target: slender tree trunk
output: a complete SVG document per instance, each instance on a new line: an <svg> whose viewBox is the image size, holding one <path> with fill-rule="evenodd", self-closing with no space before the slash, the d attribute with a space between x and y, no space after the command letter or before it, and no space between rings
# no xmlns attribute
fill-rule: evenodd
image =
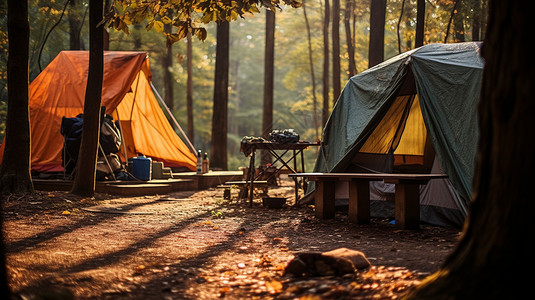
<svg viewBox="0 0 535 300"><path fill-rule="evenodd" d="M329 88L329 40L329 34L330 12L330 7L329 0L325 0L324 18L323 27L323 75L322 80L323 92L322 90L323 100L322 123L324 126L327 122L330 113Z"/></svg>
<svg viewBox="0 0 535 300"><path fill-rule="evenodd" d="M229 78L228 74L229 66L229 22L223 21L217 24L216 66L215 67L215 78L213 104L212 131L210 154L210 165L215 169L228 170L227 148L228 110L228 82Z"/></svg>
<svg viewBox="0 0 535 300"><path fill-rule="evenodd" d="M264 72L264 87L262 129L264 138L268 138L269 133L273 130L273 106L274 78L274 63L275 41L275 13L268 9L266 12L266 26ZM267 150L262 151L261 164L264 165L271 163L271 156Z"/></svg>
<svg viewBox="0 0 535 300"><path fill-rule="evenodd" d="M172 74L170 70L173 64L173 53L172 44L167 46L166 51L166 55L163 57L162 66L164 70L164 79L163 77L165 90L164 101L165 103L172 112L174 108L174 103L173 78ZM172 30L172 26L169 24L164 24L164 31L170 34Z"/></svg>
<svg viewBox="0 0 535 300"><path fill-rule="evenodd" d="M75 173L75 177L72 188L71 193L83 196L93 196L95 189L96 165L100 131L100 109L102 88L103 70L103 26L98 26L102 19L103 13L103 1L90 1L90 15L89 19L90 27L90 34L89 67L83 114L84 120L81 143Z"/></svg>
<svg viewBox="0 0 535 300"><path fill-rule="evenodd" d="M303 0L302 5L305 22L307 32L309 64L310 68L312 87L313 109L313 115L315 134L315 140L320 140L319 131L319 118L317 108L316 84L314 65L313 52L310 26L306 10L306 2L307 1Z"/></svg>
<svg viewBox="0 0 535 300"><path fill-rule="evenodd" d="M354 0L346 0L346 5L344 17L344 21L346 36L346 40L348 55L348 79L357 74L357 71L355 59L355 49L354 41L351 28L351 21L353 14L354 4Z"/></svg>
<svg viewBox="0 0 535 300"><path fill-rule="evenodd" d="M384 60L384 34L386 11L386 0L371 0L370 11L370 29L369 52L369 67L372 67L380 63Z"/></svg>
<svg viewBox="0 0 535 300"><path fill-rule="evenodd" d="M417 20L416 29L415 44L415 48L417 48L423 46L424 42L424 38L425 18L425 0L417 0Z"/></svg>
<svg viewBox="0 0 535 300"><path fill-rule="evenodd" d="M478 109L480 136L473 191L473 200L461 240L440 270L425 281L408 299L521 299L532 296L533 277L524 273L533 267L533 249L530 245L531 239L535 234L534 202L532 188L535 177L534 173L535 133L531 128L535 111L535 101L532 94L535 83L535 76L531 62L532 52L518 36L527 36L534 30L531 13L535 7L533 2L490 0L489 5L489 21L482 51L485 62L481 97Z"/></svg>
<svg viewBox="0 0 535 300"><path fill-rule="evenodd" d="M333 0L332 15L333 15L332 26L332 56L333 72L332 76L333 84L333 106L336 102L341 92L341 80L340 76L341 71L340 62L340 37L339 33L340 19L340 0Z"/></svg>
<svg viewBox="0 0 535 300"><path fill-rule="evenodd" d="M405 0L402 0L402 6L401 4L400 14L397 25L397 29L398 47L398 53L402 53L401 44L400 27L402 20L403 14L404 12Z"/></svg>
<svg viewBox="0 0 535 300"><path fill-rule="evenodd" d="M79 14L80 10L76 0L70 0L70 5L68 18L69 24L69 30L70 50L81 50L80 39L80 29L81 23Z"/></svg>
<svg viewBox="0 0 535 300"><path fill-rule="evenodd" d="M104 26L103 27L103 50L106 51L111 50L109 49L110 41L110 36L108 32ZM104 12L107 12L110 8L110 0L104 0Z"/></svg>
<svg viewBox="0 0 535 300"><path fill-rule="evenodd" d="M193 66L192 62L193 60L192 39L191 32L188 32L187 39L187 92L186 96L187 106L187 129L188 135L190 140L194 142L195 141L194 130L194 125L193 102Z"/></svg>
<svg viewBox="0 0 535 300"><path fill-rule="evenodd" d="M9 40L7 70L8 101L4 155L0 171L0 193L4 194L15 193L26 193L34 191L30 173L31 163L31 148L28 89L29 81L29 26L27 1L8 0L8 36Z"/></svg>
<svg viewBox="0 0 535 300"><path fill-rule="evenodd" d="M481 20L482 7L481 6L481 0L472 0L473 15L472 18L472 41L480 41Z"/></svg>
<svg viewBox="0 0 535 300"><path fill-rule="evenodd" d="M458 3L459 5L460 0L455 0L455 2L450 14L450 16L447 27L446 32L445 38L444 39L444 43L448 43L447 42L449 36L451 25L453 21L453 19L457 11Z"/></svg>

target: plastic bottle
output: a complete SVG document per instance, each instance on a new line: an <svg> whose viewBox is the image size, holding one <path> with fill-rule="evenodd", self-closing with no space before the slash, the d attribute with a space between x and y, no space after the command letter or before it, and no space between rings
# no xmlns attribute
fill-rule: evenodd
<svg viewBox="0 0 535 300"><path fill-rule="evenodd" d="M201 150L198 150L197 158L196 173L198 174L202 174L202 154Z"/></svg>

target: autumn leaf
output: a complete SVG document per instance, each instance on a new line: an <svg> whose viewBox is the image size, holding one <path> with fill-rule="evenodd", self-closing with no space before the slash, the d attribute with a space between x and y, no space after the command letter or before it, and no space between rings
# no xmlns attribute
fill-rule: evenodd
<svg viewBox="0 0 535 300"><path fill-rule="evenodd" d="M160 21L154 21L153 23L153 27L157 32L161 33L163 31L164 27L164 23Z"/></svg>
<svg viewBox="0 0 535 300"><path fill-rule="evenodd" d="M66 210L62 212L62 215L68 215L72 214L68 211Z"/></svg>
<svg viewBox="0 0 535 300"><path fill-rule="evenodd" d="M272 281L267 281L265 284L266 287L268 292L272 294L279 293L282 291L283 285L280 281L274 280L270 280Z"/></svg>

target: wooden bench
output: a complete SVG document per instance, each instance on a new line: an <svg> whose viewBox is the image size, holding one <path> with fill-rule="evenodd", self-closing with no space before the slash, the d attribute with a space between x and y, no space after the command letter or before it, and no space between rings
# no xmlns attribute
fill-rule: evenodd
<svg viewBox="0 0 535 300"><path fill-rule="evenodd" d="M420 218L419 195L419 185L426 184L429 180L436 179L447 178L447 174L410 174L378 173L298 173L296 174L289 174L290 177L303 177L316 182L315 201L315 211L316 217L324 219L330 218L334 218L335 210L335 185L336 181L349 181L349 204L348 217L350 222L361 224L369 223L370 219L370 196L369 181L380 181L395 184L395 221L396 225L409 229L415 229L419 228Z"/></svg>
<svg viewBox="0 0 535 300"><path fill-rule="evenodd" d="M223 184L217 187L228 189L229 192L225 192L224 196L225 200L226 198L227 193L230 200L230 188L233 186L236 186L240 188L240 193L239 191L238 197L239 199L243 199L247 198L248 194L250 181L228 181ZM267 181L254 181L254 188L261 188L264 195L267 195L268 183Z"/></svg>

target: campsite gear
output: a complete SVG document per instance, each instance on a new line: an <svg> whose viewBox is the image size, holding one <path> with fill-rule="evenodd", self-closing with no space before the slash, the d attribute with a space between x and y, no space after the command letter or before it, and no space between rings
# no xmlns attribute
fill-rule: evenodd
<svg viewBox="0 0 535 300"><path fill-rule="evenodd" d="M171 168L195 171L195 151L186 136L177 136L161 107L165 107L155 95L155 90L151 86L151 73L146 52L104 51L104 68L102 94L102 105L106 107L106 113L119 121L122 135L122 143L120 155L122 161L126 161L140 153L162 162ZM62 159L63 138L60 133L62 117L72 117L83 113L89 61L89 51L62 51L31 83L29 89L29 104L31 128L31 167L33 172L63 172ZM0 152L0 158L3 154L3 143Z"/></svg>
<svg viewBox="0 0 535 300"><path fill-rule="evenodd" d="M202 170L202 155L201 150L198 150L197 159L196 172L197 174L201 174L203 173Z"/></svg>
<svg viewBox="0 0 535 300"><path fill-rule="evenodd" d="M202 173L205 173L209 172L209 162L207 153L205 152L203 156L202 163Z"/></svg>
<svg viewBox="0 0 535 300"><path fill-rule="evenodd" d="M269 140L276 143L282 143L284 144L295 143L299 142L299 135L293 131L295 130L293 129L286 129L282 130L272 130L272 131L269 135Z"/></svg>
<svg viewBox="0 0 535 300"><path fill-rule="evenodd" d="M471 200L471 189L478 136L477 105L479 98L484 61L480 54L480 43L472 42L453 44L430 44L399 55L353 77L346 84L323 130L322 144L313 172L347 173L356 172L388 172L380 168L390 168L394 172L446 173L450 178L430 181L427 185L421 185L420 212L422 221L439 225L462 226ZM392 203L384 200L392 199L394 186L379 182L370 184L372 217L391 217L393 213ZM344 189L341 184L337 186L337 199L347 199L347 182ZM314 189L312 182L308 190L309 196Z"/></svg>
<svg viewBox="0 0 535 300"><path fill-rule="evenodd" d="M134 158L133 159L133 166L132 170L133 176L140 180L147 181L151 180L152 168L152 161L150 157L148 158L144 156L139 156Z"/></svg>

